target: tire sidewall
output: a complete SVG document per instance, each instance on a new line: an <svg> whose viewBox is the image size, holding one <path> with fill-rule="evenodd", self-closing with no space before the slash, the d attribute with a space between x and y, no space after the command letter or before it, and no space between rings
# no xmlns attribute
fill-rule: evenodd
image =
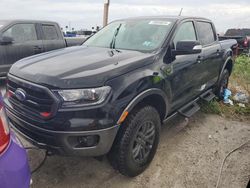
<svg viewBox="0 0 250 188"><path fill-rule="evenodd" d="M223 92L221 92L223 85L222 85L224 81L226 78L226 76L228 80L227 81L227 86L225 87L228 87L229 79L229 75L230 77L229 71L226 69L225 69L222 74L222 76L219 83L217 91L217 96L219 99L220 100L224 99L223 98Z"/></svg>
<svg viewBox="0 0 250 188"><path fill-rule="evenodd" d="M161 124L158 112L152 107L151 106L147 106L138 111L134 117L133 118L129 125L125 125L127 126L131 126L129 128L130 132L130 136L123 139L129 139L129 141L127 140L123 140L125 143L128 142L127 148L121 148L127 151L125 155L125 165L127 169L125 170L128 172L129 176L135 176L139 174L145 170L151 162L154 157L155 154L158 146L159 141ZM134 140L136 136L137 132L140 127L140 125L146 121L150 121L154 124L155 130L155 136L151 151L144 162L140 164L135 161L133 157L132 151ZM146 111L143 109L147 109Z"/></svg>

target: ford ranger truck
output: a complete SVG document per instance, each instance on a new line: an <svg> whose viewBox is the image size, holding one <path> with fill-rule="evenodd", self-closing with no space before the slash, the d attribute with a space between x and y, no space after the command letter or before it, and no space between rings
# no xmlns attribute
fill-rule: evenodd
<svg viewBox="0 0 250 188"><path fill-rule="evenodd" d="M33 144L56 154L70 156L102 156L106 154L114 168L124 175L133 177L141 173L148 167L156 152L159 141L161 125L176 114L180 114L188 118L199 110L198 100L210 101L216 96L221 99L233 68L232 47L236 44L236 40L225 40L222 45L218 40L213 23L209 19L190 17L144 17L125 19L114 21L91 37L81 46L62 49L22 59L13 65L8 75L7 88L5 103L7 113L11 126Z"/></svg>

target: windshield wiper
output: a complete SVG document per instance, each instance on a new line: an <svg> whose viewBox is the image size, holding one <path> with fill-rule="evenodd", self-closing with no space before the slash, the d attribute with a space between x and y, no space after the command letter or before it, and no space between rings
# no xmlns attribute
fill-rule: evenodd
<svg viewBox="0 0 250 188"><path fill-rule="evenodd" d="M110 44L110 48L113 49L115 49L116 38L122 25L121 23L116 29L114 35Z"/></svg>

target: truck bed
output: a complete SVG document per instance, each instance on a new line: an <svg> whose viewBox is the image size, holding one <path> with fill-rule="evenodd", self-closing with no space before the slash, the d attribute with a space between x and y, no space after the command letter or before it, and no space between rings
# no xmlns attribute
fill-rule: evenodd
<svg viewBox="0 0 250 188"><path fill-rule="evenodd" d="M228 49L229 48L233 49L237 47L237 41L234 39L228 39L224 40L221 40L220 43L223 49Z"/></svg>

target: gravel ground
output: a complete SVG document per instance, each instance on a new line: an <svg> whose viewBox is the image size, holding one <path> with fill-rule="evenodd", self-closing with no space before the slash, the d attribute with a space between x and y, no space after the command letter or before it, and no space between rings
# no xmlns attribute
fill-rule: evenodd
<svg viewBox="0 0 250 188"><path fill-rule="evenodd" d="M222 117L216 115L198 113L188 121L181 117L176 118L162 127L161 140L155 158L147 170L141 175L135 178L128 178L121 175L110 166L105 158L102 162L92 158L83 158L54 156L48 157L44 165L38 171L33 174L33 183L32 188L90 188L94 187L111 188L150 188L154 187L165 188L171 187L176 188L198 188L215 187L221 164L226 154L246 141L250 140L250 122L243 122L228 120ZM250 178L250 143L233 153L228 157L224 166L219 187L232 188L246 188L248 182ZM39 164L43 157L43 153L38 151L29 151L30 163L32 168Z"/></svg>

